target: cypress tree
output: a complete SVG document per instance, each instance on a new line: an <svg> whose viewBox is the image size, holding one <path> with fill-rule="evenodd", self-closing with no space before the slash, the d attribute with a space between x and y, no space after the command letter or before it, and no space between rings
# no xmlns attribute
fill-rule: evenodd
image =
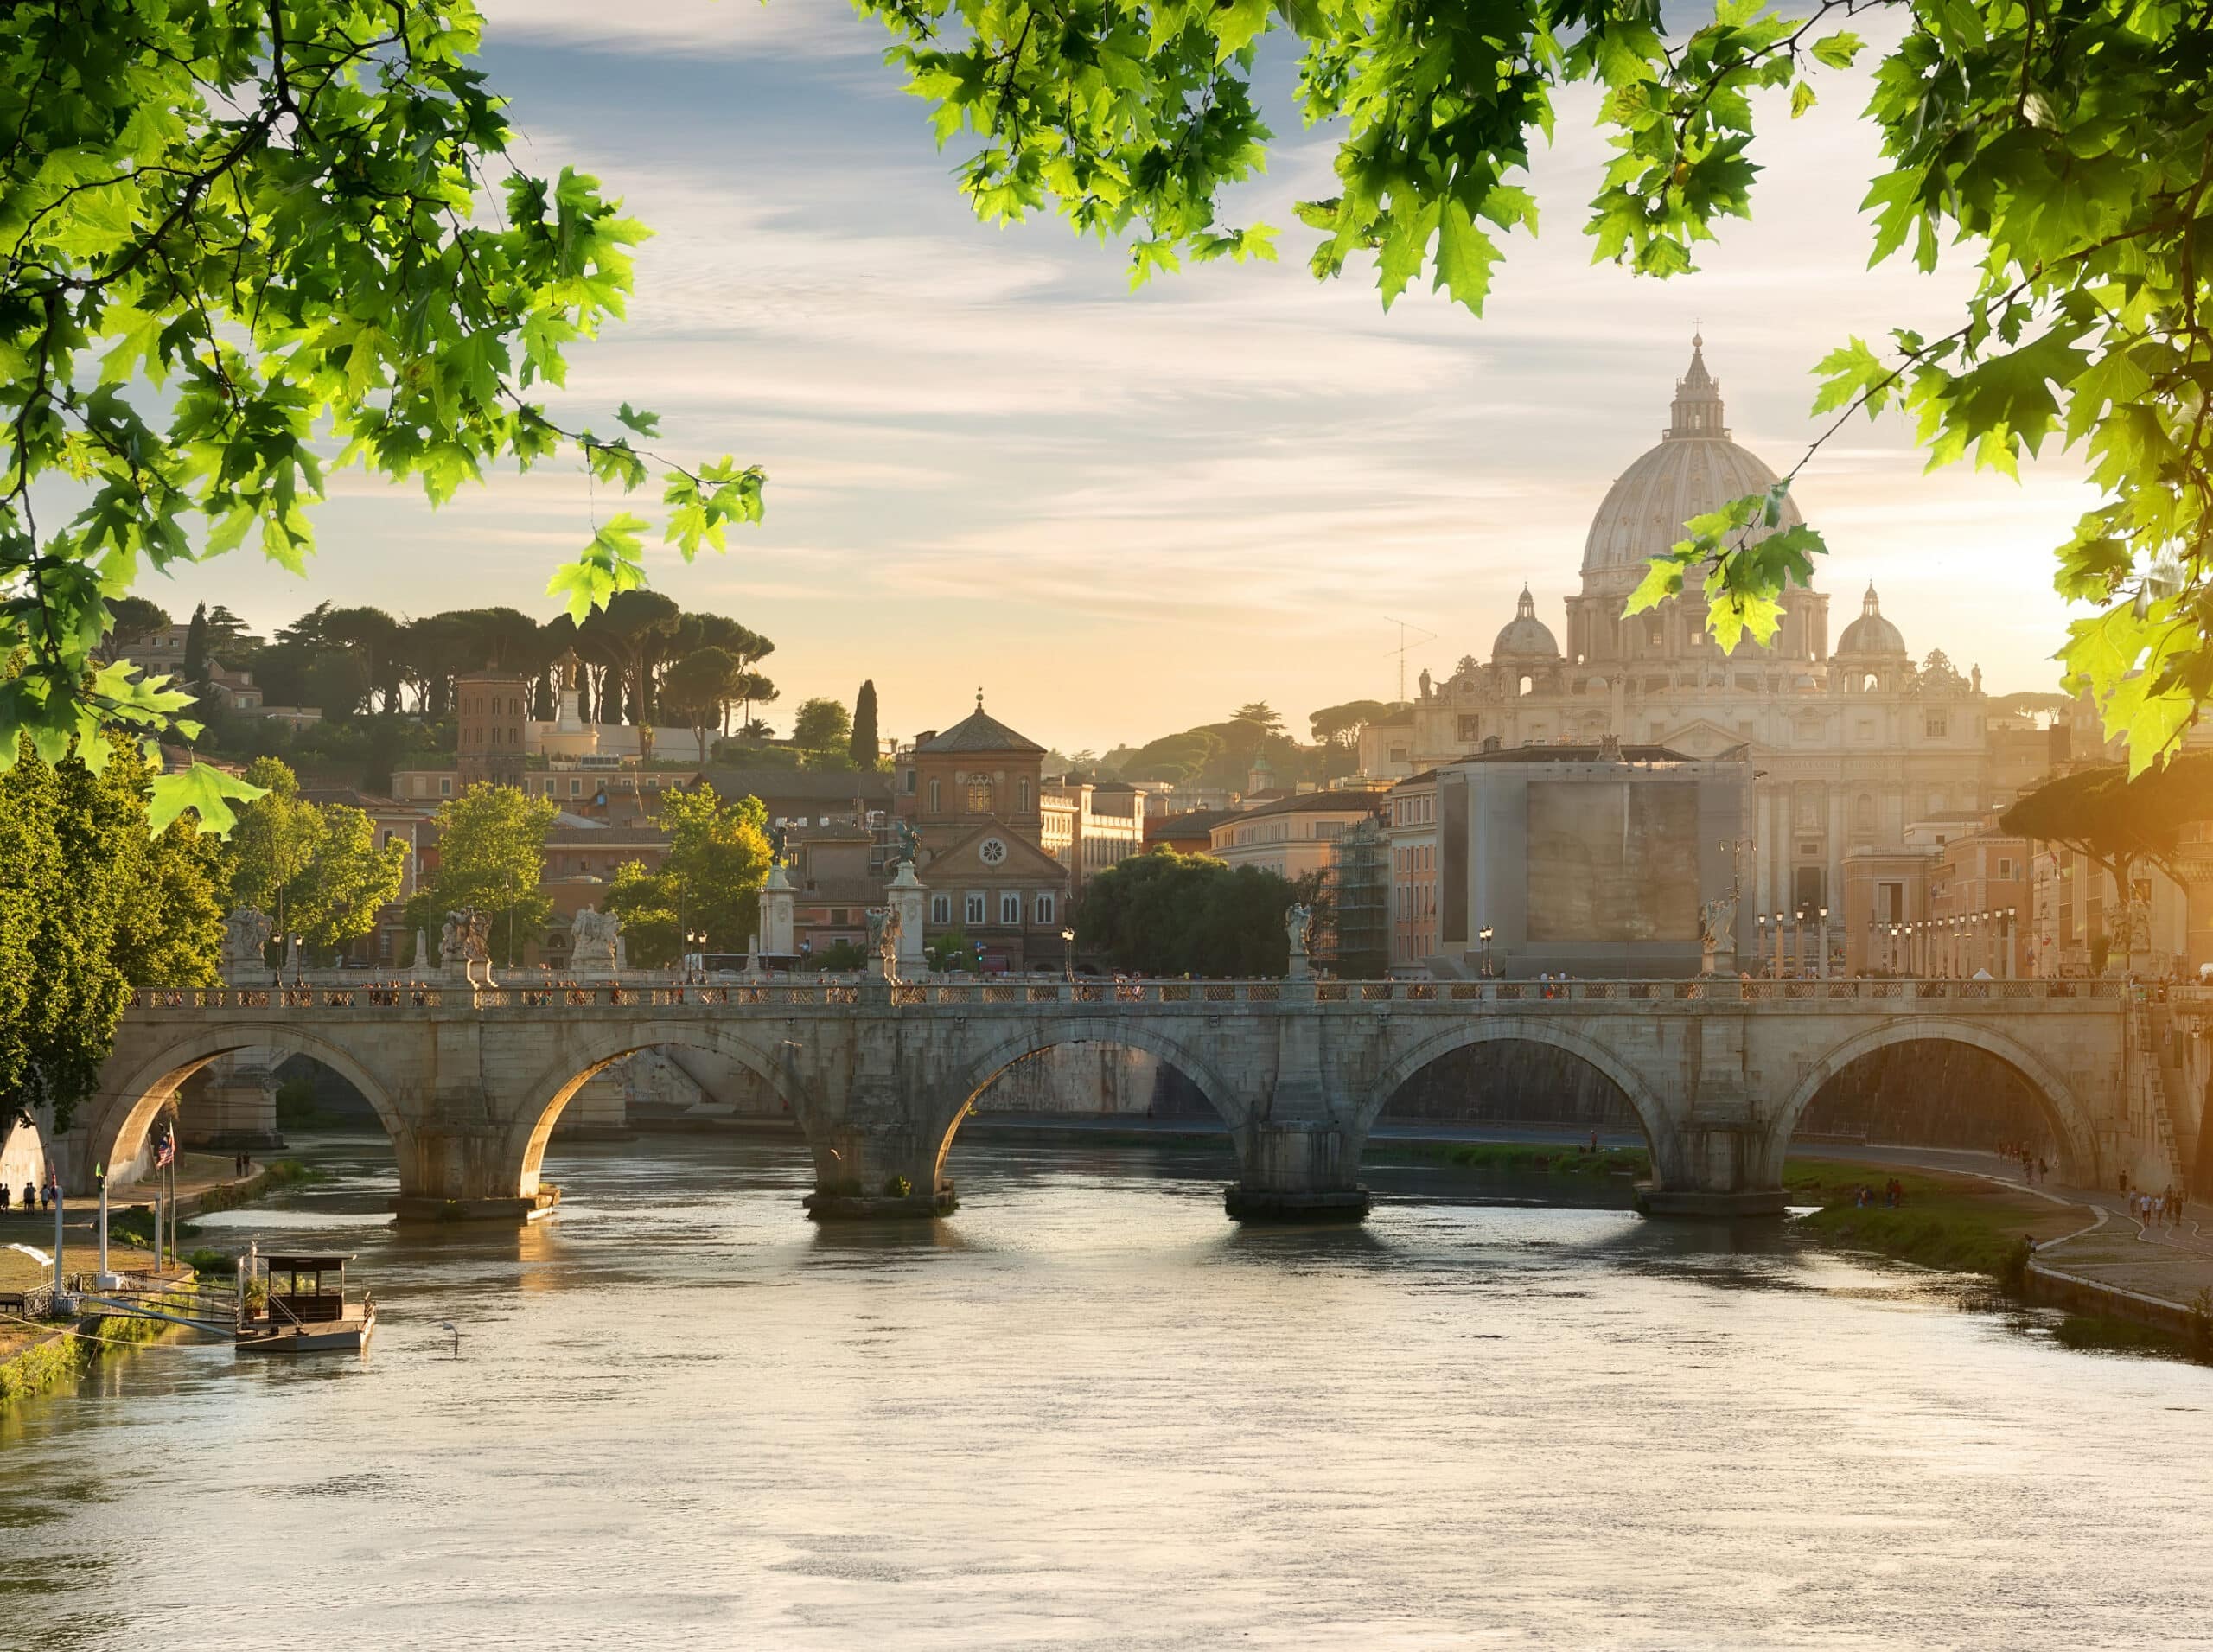
<svg viewBox="0 0 2213 1652"><path fill-rule="evenodd" d="M872 771L878 764L880 755L877 693L871 679L860 685L854 705L849 749L856 766L864 771Z"/></svg>
<svg viewBox="0 0 2213 1652"><path fill-rule="evenodd" d="M195 705L185 714L203 718L211 701L209 663L207 658L207 622L205 602L197 605L189 623L182 673L185 686L196 696Z"/></svg>

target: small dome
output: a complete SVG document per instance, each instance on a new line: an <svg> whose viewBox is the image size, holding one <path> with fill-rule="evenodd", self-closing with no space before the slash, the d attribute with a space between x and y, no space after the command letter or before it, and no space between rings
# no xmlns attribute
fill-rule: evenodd
<svg viewBox="0 0 2213 1652"><path fill-rule="evenodd" d="M1516 617L1500 631L1494 644L1493 661L1557 661L1560 657L1556 641L1550 630L1535 616L1534 599L1526 584L1517 603Z"/></svg>
<svg viewBox="0 0 2213 1652"><path fill-rule="evenodd" d="M1744 495L1764 493L1776 483L1776 474L1757 456L1731 440L1719 387L1702 359L1702 338L1694 337L1691 366L1677 384L1669 424L1659 443L1642 455L1618 476L1591 522L1582 565L1585 593L1626 591L1642 579L1650 561L1685 537L1685 523ZM1802 520L1794 500L1785 496L1777 528L1795 527ZM1775 530L1758 528L1747 536L1755 540Z"/></svg>
<svg viewBox="0 0 2213 1652"><path fill-rule="evenodd" d="M1881 616L1878 595L1872 581L1864 597L1862 616L1845 628L1834 651L1834 657L1906 659L1910 657L1898 628Z"/></svg>

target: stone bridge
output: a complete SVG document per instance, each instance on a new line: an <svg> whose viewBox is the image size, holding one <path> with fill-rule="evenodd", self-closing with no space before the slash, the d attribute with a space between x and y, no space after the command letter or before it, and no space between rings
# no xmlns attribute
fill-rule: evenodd
<svg viewBox="0 0 2213 1652"><path fill-rule="evenodd" d="M1915 1040L1974 1046L2013 1068L2033 1088L2060 1148L2064 1179L2089 1186L2180 1182L2180 1158L2152 1062L2132 1055L2141 1012L2116 982L1999 981L1251 982L776 983L718 986L381 987L141 991L124 1018L97 1094L80 1108L63 1154L71 1183L84 1188L95 1164L128 1162L161 1107L194 1071L225 1054L257 1048L309 1056L348 1078L374 1107L397 1151L404 1215L523 1216L558 1196L539 1183L542 1155L561 1110L594 1072L633 1051L666 1046L716 1052L751 1071L788 1107L813 1151L815 1215L946 1213L954 1204L946 1155L973 1100L1010 1065L1058 1044L1105 1043L1145 1050L1194 1081L1228 1126L1240 1173L1226 1196L1232 1216L1360 1215L1368 1204L1357 1172L1368 1131L1401 1085L1432 1062L1478 1043L1518 1040L1571 1053L1609 1078L1643 1124L1655 1167L1642 1202L1649 1212L1770 1212L1781 1209L1780 1170L1796 1123L1823 1084L1862 1055Z"/></svg>

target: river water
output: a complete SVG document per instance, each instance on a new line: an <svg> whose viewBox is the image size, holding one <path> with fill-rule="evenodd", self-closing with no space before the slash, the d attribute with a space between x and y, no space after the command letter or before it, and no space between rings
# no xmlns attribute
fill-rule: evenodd
<svg viewBox="0 0 2213 1652"><path fill-rule="evenodd" d="M369 1356L253 1362L217 1347L165 1346L112 1360L84 1387L0 1416L0 1645L49 1649L616 1647L867 1648L2071 1647L2213 1645L2213 1370L2068 1352L2018 1318L1962 1311L1941 1281L1811 1252L1776 1229L1644 1223L1621 1209L1538 1207L1459 1172L1376 1170L1386 1198L1364 1229L1240 1232L1221 1215L1228 1151L965 1140L954 1150L964 1209L931 1228L814 1228L797 1210L807 1172L795 1142L673 1138L569 1150L547 1160L569 1196L558 1216L518 1232L397 1233L373 1213L393 1183L380 1144L322 1142L340 1181L207 1223L211 1238L354 1249L383 1316Z"/></svg>

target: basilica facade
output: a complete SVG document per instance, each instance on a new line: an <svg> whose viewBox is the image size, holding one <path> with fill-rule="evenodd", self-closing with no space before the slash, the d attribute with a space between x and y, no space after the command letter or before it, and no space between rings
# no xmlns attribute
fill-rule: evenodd
<svg viewBox="0 0 2213 1652"><path fill-rule="evenodd" d="M1929 822L1972 822L2043 770L2042 745L1987 700L1978 668L1961 673L1938 650L1916 660L1871 585L1832 644L1828 596L1798 587L1783 595L1783 622L1769 647L1745 641L1725 654L1706 630L1705 605L1695 590L1635 617L1622 611L1651 558L1683 538L1686 521L1774 484L1776 473L1730 436L1720 391L1697 338L1660 440L1618 475L1598 507L1584 545L1578 588L1566 596L1563 633L1553 632L1527 587L1484 659L1470 654L1441 682L1423 673L1418 698L1400 718L1369 725L1362 737L1362 767L1374 780L1406 779L1485 753L1531 745L1659 747L1692 759L1741 761L1747 790L1746 833L1734 852L1746 911L1811 915L1831 907L1840 936L1899 915L1883 909L1900 894L1846 875L1848 860L1861 864L1926 841ZM1799 521L1795 503L1785 504L1783 525Z"/></svg>

